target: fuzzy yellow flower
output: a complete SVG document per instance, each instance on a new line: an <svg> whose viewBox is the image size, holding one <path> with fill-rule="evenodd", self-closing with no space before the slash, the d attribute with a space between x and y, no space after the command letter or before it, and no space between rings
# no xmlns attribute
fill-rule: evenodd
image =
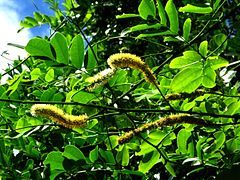
<svg viewBox="0 0 240 180"><path fill-rule="evenodd" d="M156 85L156 78L153 73L152 71L145 62L142 61L141 58L135 55L128 53L118 53L110 56L107 61L108 65L113 69L130 67L131 68L136 69L142 72L143 73L146 80L147 81L155 85Z"/></svg>
<svg viewBox="0 0 240 180"><path fill-rule="evenodd" d="M165 126L170 125L172 125L180 123L196 124L197 125L204 126L208 127L213 125L213 123L204 120L193 116L188 114L180 114L178 115L171 115L167 117L164 117L158 120L153 122L147 123L140 127L130 131L126 133L118 138L118 143L121 144L128 142L134 135L137 135L141 133L142 132L146 132L144 131L154 129L156 128Z"/></svg>
<svg viewBox="0 0 240 180"><path fill-rule="evenodd" d="M98 73L92 77L87 78L85 81L91 84L89 86L88 89L91 90L107 82L108 79L115 73L115 69L107 68L109 69L106 69Z"/></svg>
<svg viewBox="0 0 240 180"><path fill-rule="evenodd" d="M46 104L36 104L32 106L30 111L33 116L40 116L45 117L67 128L82 127L83 127L86 125L88 118L88 116L86 115L81 115L77 116L66 114L60 109L55 106Z"/></svg>

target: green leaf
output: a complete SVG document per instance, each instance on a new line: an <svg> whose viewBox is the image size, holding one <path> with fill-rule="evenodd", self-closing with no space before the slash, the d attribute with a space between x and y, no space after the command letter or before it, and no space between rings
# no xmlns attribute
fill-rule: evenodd
<svg viewBox="0 0 240 180"><path fill-rule="evenodd" d="M218 132L214 133L215 141L214 142L214 146L215 144L213 151L215 151L222 147L226 139L226 137L225 133L221 131L216 131Z"/></svg>
<svg viewBox="0 0 240 180"><path fill-rule="evenodd" d="M51 101L53 98L54 97L53 94L55 94L57 90L56 88L50 88L46 90L42 93L40 100L43 101Z"/></svg>
<svg viewBox="0 0 240 180"><path fill-rule="evenodd" d="M155 17L156 15L156 10L155 5L153 0L142 0L138 8L138 11L140 15L143 19L147 20L148 16L152 16Z"/></svg>
<svg viewBox="0 0 240 180"><path fill-rule="evenodd" d="M38 68L33 69L30 73L31 79L32 80L37 80L41 74L41 70Z"/></svg>
<svg viewBox="0 0 240 180"><path fill-rule="evenodd" d="M25 73L24 71L20 74L18 74L14 75L14 78L10 80L8 80L8 84L9 86L7 90L8 93L10 90L10 94L8 95L12 95L15 91L17 91L19 86L23 79L23 77Z"/></svg>
<svg viewBox="0 0 240 180"><path fill-rule="evenodd" d="M37 26L38 24L38 20L37 22L34 18L30 17L25 17L24 21L27 23L34 25L32 26Z"/></svg>
<svg viewBox="0 0 240 180"><path fill-rule="evenodd" d="M46 166L48 164L50 165L50 169L51 171L54 170L64 170L63 163L62 165L64 158L62 157L62 153L58 151L53 151L49 153L43 163Z"/></svg>
<svg viewBox="0 0 240 180"><path fill-rule="evenodd" d="M158 12L160 19L161 25L166 26L167 24L167 20L166 16L165 11L161 2L161 0L157 0L157 4Z"/></svg>
<svg viewBox="0 0 240 180"><path fill-rule="evenodd" d="M64 150L63 154L62 155L67 158L75 161L82 160L80 159L84 160L86 159L84 155L76 146L72 145L67 145Z"/></svg>
<svg viewBox="0 0 240 180"><path fill-rule="evenodd" d="M21 133L23 133L28 131L32 128L26 128L24 127L32 125L28 122L28 118L24 117L20 118L17 122L16 127L16 132Z"/></svg>
<svg viewBox="0 0 240 180"><path fill-rule="evenodd" d="M210 67L208 66L204 68L203 72L203 76L202 85L207 88L212 88L216 85L215 82L216 78L216 74L215 71Z"/></svg>
<svg viewBox="0 0 240 180"><path fill-rule="evenodd" d="M97 45L96 45L92 47L92 50L89 46L88 51L88 57L87 66L87 70L90 74L94 69L95 67L96 69L97 62L97 58L96 60L97 56ZM94 55L95 53L96 57Z"/></svg>
<svg viewBox="0 0 240 180"><path fill-rule="evenodd" d="M166 3L165 9L166 13L167 13L170 24L170 30L175 34L177 34L179 29L179 26L178 13L174 4L173 0L168 0L167 5Z"/></svg>
<svg viewBox="0 0 240 180"><path fill-rule="evenodd" d="M83 92L85 91L81 91L77 92L74 96L73 94L72 100L76 102L83 103L85 104L96 98L96 97L93 93Z"/></svg>
<svg viewBox="0 0 240 180"><path fill-rule="evenodd" d="M103 157L106 162L113 165L116 164L114 158L113 153L110 151L105 151L100 148L99 151L100 155Z"/></svg>
<svg viewBox="0 0 240 180"><path fill-rule="evenodd" d="M140 17L139 14L121 14L123 15L118 15L117 14L116 19L120 19L131 18Z"/></svg>
<svg viewBox="0 0 240 180"><path fill-rule="evenodd" d="M228 61L223 58L219 56L210 56L212 57L208 57L207 62L208 63L209 63L212 69L216 70L222 67L224 67L228 65L229 63Z"/></svg>
<svg viewBox="0 0 240 180"><path fill-rule="evenodd" d="M122 150L118 152L116 157L117 161L121 163L122 166L127 166L129 163L129 151L126 145L123 145L123 146Z"/></svg>
<svg viewBox="0 0 240 180"><path fill-rule="evenodd" d="M69 60L68 53L68 48L66 39L64 35L58 32L52 37L51 42L51 44L53 47L56 53L56 58L57 62L62 63L68 65Z"/></svg>
<svg viewBox="0 0 240 180"><path fill-rule="evenodd" d="M207 14L212 12L212 8L210 7L200 7L189 4L185 5L187 6L181 7L179 8L179 12L185 12L194 13L203 14Z"/></svg>
<svg viewBox="0 0 240 180"><path fill-rule="evenodd" d="M142 160L140 162L138 169L140 172L147 173L153 166L159 162L160 154L155 150L145 155L144 156Z"/></svg>
<svg viewBox="0 0 240 180"><path fill-rule="evenodd" d="M97 146L92 150L91 150L89 154L89 158L91 162L95 162L98 158L98 146Z"/></svg>
<svg viewBox="0 0 240 180"><path fill-rule="evenodd" d="M81 69L83 64L84 58L84 43L83 39L81 35L78 35L74 37L72 41L72 44L70 49L70 53L71 61L74 67L75 66L77 68Z"/></svg>
<svg viewBox="0 0 240 180"><path fill-rule="evenodd" d="M202 74L203 72L201 68L186 68L181 71L174 77L170 86L173 91L176 92L185 92L190 93L194 91L201 85L202 81Z"/></svg>
<svg viewBox="0 0 240 180"><path fill-rule="evenodd" d="M234 138L230 139L227 141L226 142L226 148L229 152L234 153L235 152L239 152L240 150L240 138L238 137L239 138Z"/></svg>
<svg viewBox="0 0 240 180"><path fill-rule="evenodd" d="M43 39L39 38L34 38L30 40L26 46L25 49L31 56L42 56L47 57L51 59L54 59L53 55L51 51L50 44L49 42Z"/></svg>
<svg viewBox="0 0 240 180"><path fill-rule="evenodd" d="M130 29L126 31L126 33L135 32L136 31L140 31L148 29L158 29L162 26L158 23L151 25L145 24L141 24L131 27L130 28Z"/></svg>
<svg viewBox="0 0 240 180"><path fill-rule="evenodd" d="M43 19L42 15L38 12L34 12L33 15L34 13L34 17L38 22L42 22L43 20Z"/></svg>
<svg viewBox="0 0 240 180"><path fill-rule="evenodd" d="M165 167L170 174L174 177L176 177L176 174L173 167L172 167L171 163L167 162L165 166Z"/></svg>
<svg viewBox="0 0 240 180"><path fill-rule="evenodd" d="M177 144L179 152L185 154L188 152L187 147L187 142L190 136L191 136L191 132L184 129L182 129L178 132L177 139Z"/></svg>
<svg viewBox="0 0 240 180"><path fill-rule="evenodd" d="M204 57L208 56L207 55L208 49L208 41L205 41L201 42L201 43L199 47L199 53Z"/></svg>
<svg viewBox="0 0 240 180"><path fill-rule="evenodd" d="M188 66L189 67L201 68L202 64L200 61L201 61L201 56L195 51L185 51L182 56L176 58L171 61L169 67L172 68L183 68Z"/></svg>
<svg viewBox="0 0 240 180"><path fill-rule="evenodd" d="M156 33L142 34L139 35L135 38L138 39L149 37L159 36L170 35L174 35L176 34L171 31L167 30L167 31Z"/></svg>
<svg viewBox="0 0 240 180"><path fill-rule="evenodd" d="M185 41L188 41L189 39L189 37L191 29L191 19L189 18L187 18L184 23L183 28L183 37Z"/></svg>
<svg viewBox="0 0 240 180"><path fill-rule="evenodd" d="M46 82L50 82L54 80L54 69L50 68L52 69L49 69L45 76L45 80Z"/></svg>

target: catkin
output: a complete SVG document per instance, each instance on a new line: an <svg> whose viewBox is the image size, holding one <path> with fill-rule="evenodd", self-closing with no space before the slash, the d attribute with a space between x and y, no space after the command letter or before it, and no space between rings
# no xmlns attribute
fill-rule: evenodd
<svg viewBox="0 0 240 180"><path fill-rule="evenodd" d="M86 125L88 118L88 116L86 115L81 115L77 116L66 114L60 109L55 106L46 104L36 104L31 107L31 111L30 111L33 116L40 116L45 117L67 128L83 127Z"/></svg>
<svg viewBox="0 0 240 180"><path fill-rule="evenodd" d="M147 123L140 127L130 131L126 133L118 138L118 143L121 144L128 142L134 136L139 134L142 132L160 127L182 123L196 124L197 125L204 126L208 127L213 125L213 123L204 120L193 116L188 114L181 114L177 115L172 115L165 117L153 122Z"/></svg>
<svg viewBox="0 0 240 180"><path fill-rule="evenodd" d="M156 85L156 78L153 73L151 69L149 68L147 64L142 61L141 58L135 55L128 53L118 53L110 56L107 61L109 66L113 69L130 67L131 68L136 69L142 72L146 80L147 81L155 85Z"/></svg>
<svg viewBox="0 0 240 180"><path fill-rule="evenodd" d="M106 69L98 73L92 77L87 78L85 81L89 83L91 84L88 86L88 90L90 91L95 88L103 84L105 84L108 79L115 73L115 69L107 68L109 69Z"/></svg>

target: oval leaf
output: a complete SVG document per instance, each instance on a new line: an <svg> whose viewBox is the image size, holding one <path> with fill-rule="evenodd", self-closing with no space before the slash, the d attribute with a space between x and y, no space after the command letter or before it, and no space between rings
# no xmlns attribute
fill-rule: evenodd
<svg viewBox="0 0 240 180"><path fill-rule="evenodd" d="M45 76L45 80L46 82L50 82L54 80L54 69L50 68L52 69L49 69Z"/></svg>
<svg viewBox="0 0 240 180"><path fill-rule="evenodd" d="M200 68L186 68L181 71L174 77L170 86L173 91L178 92L185 92L190 93L194 91L201 85L202 81L202 69Z"/></svg>
<svg viewBox="0 0 240 180"><path fill-rule="evenodd" d="M40 38L34 38L30 40L26 46L25 49L30 55L35 56L42 56L47 57L51 59L54 59L54 57L51 51L50 44L48 41Z"/></svg>
<svg viewBox="0 0 240 180"><path fill-rule="evenodd" d="M155 5L153 0L142 0L138 8L138 11L140 15L143 19L147 20L148 16L152 16L155 17L156 15L156 10Z"/></svg>
<svg viewBox="0 0 240 180"><path fill-rule="evenodd" d="M205 41L201 42L201 43L199 47L199 53L204 57L206 57L208 50L208 41Z"/></svg>
<svg viewBox="0 0 240 180"><path fill-rule="evenodd" d="M72 43L70 50L70 54L71 60L73 66L80 69L81 68L82 68L84 57L84 43L83 39L81 35L78 35L73 38Z"/></svg>
<svg viewBox="0 0 240 180"><path fill-rule="evenodd" d="M58 32L53 36L53 38L51 40L51 45L53 46L56 53L56 59L59 63L68 64L68 48L66 39L64 35Z"/></svg>
<svg viewBox="0 0 240 180"><path fill-rule="evenodd" d="M63 155L65 157L72 160L77 161L82 159L85 160L85 156L84 155L76 146L72 145L67 145L64 150Z"/></svg>

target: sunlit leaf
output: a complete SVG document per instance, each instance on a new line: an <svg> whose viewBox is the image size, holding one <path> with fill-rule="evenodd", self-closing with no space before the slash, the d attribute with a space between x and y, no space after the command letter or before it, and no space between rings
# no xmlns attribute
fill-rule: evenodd
<svg viewBox="0 0 240 180"><path fill-rule="evenodd" d="M177 11L174 3L173 0L168 0L168 1L165 7L166 13L167 13L170 24L170 29L173 33L177 34L179 29L179 28L178 12Z"/></svg>
<svg viewBox="0 0 240 180"><path fill-rule="evenodd" d="M77 68L81 69L83 64L84 58L84 43L83 39L81 35L78 35L73 38L70 50L69 54L70 52L71 61L74 67L75 66Z"/></svg>
<svg viewBox="0 0 240 180"><path fill-rule="evenodd" d="M142 0L138 8L138 11L140 15L143 19L147 20L148 16L152 16L155 17L156 15L156 10L155 5L153 0Z"/></svg>
<svg viewBox="0 0 240 180"><path fill-rule="evenodd" d="M212 12L212 8L210 7L200 7L189 4L185 5L187 6L181 7L179 8L179 12L185 12L194 13L203 14L207 14Z"/></svg>
<svg viewBox="0 0 240 180"><path fill-rule="evenodd" d="M56 53L56 60L60 63L62 63L68 65L69 62L68 47L66 39L64 35L58 32L52 37L51 42L51 44L53 47Z"/></svg>
<svg viewBox="0 0 240 180"><path fill-rule="evenodd" d="M183 37L185 40L186 41L190 40L189 39L189 37L191 29L191 19L189 18L187 18L184 23L183 28Z"/></svg>
<svg viewBox="0 0 240 180"><path fill-rule="evenodd" d="M47 57L51 59L54 59L50 46L50 43L47 41L43 39L39 38L34 38L30 40L25 48L25 49L30 55L35 56L43 56Z"/></svg>
<svg viewBox="0 0 240 180"><path fill-rule="evenodd" d="M190 93L194 91L201 85L203 78L202 79L202 74L203 72L201 68L185 68L176 75L173 79L171 85L171 89L175 92L186 92Z"/></svg>

